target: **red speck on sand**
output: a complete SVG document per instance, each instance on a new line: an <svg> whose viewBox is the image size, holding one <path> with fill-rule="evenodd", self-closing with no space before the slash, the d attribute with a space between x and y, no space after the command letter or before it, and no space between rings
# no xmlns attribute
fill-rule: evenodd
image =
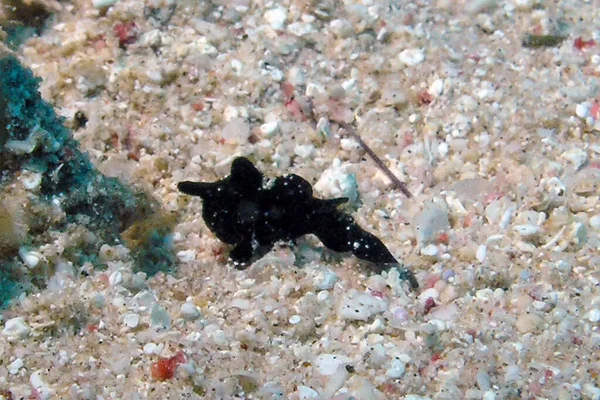
<svg viewBox="0 0 600 400"><path fill-rule="evenodd" d="M133 22L129 22L125 23L119 23L114 26L113 30L115 35L118 39L120 47L124 47L135 42L137 38L137 25Z"/></svg>
<svg viewBox="0 0 600 400"><path fill-rule="evenodd" d="M181 350L173 356L169 358L160 357L160 359L151 365L151 372L153 379L160 381L164 381L173 378L178 366L186 361L185 355Z"/></svg>
<svg viewBox="0 0 600 400"><path fill-rule="evenodd" d="M433 98L431 94L427 91L425 90L420 92L419 92L417 96L419 101L421 105L426 105L430 104L433 100Z"/></svg>
<svg viewBox="0 0 600 400"><path fill-rule="evenodd" d="M574 40L574 47L575 47L579 50L583 50L587 48L595 46L596 42L592 39L591 39L587 41L583 40L580 36Z"/></svg>
<svg viewBox="0 0 600 400"><path fill-rule="evenodd" d="M437 239L437 243L440 244L448 245L450 240L449 234L447 232L443 232L439 234Z"/></svg>
<svg viewBox="0 0 600 400"><path fill-rule="evenodd" d="M591 107L590 110L590 114L595 120L599 120L600 118L600 104L599 102L595 102Z"/></svg>
<svg viewBox="0 0 600 400"><path fill-rule="evenodd" d="M430 298L427 298L425 302L424 309L425 314L428 314L431 310L433 308L436 306L435 300L433 298L429 297Z"/></svg>

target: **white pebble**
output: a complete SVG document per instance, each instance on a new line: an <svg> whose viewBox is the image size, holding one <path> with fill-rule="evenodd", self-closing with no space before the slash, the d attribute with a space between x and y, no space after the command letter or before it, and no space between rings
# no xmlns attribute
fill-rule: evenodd
<svg viewBox="0 0 600 400"><path fill-rule="evenodd" d="M358 197L358 187L355 175L348 171L349 164L345 163L343 165L338 158L334 158L332 166L324 171L314 186L314 189L322 195L329 197L347 197L352 202L356 201Z"/></svg>
<svg viewBox="0 0 600 400"><path fill-rule="evenodd" d="M330 22L329 27L332 33L337 37L343 39L347 38L354 34L354 30L351 23L347 20L343 19L336 19Z"/></svg>
<svg viewBox="0 0 600 400"><path fill-rule="evenodd" d="M177 256L180 261L188 263L189 262L193 262L196 258L196 253L195 251L190 249L191 250L184 250L177 252Z"/></svg>
<svg viewBox="0 0 600 400"><path fill-rule="evenodd" d="M384 312L387 307L387 302L381 299L365 293L359 293L349 292L343 299L339 308L339 315L341 319L367 321L372 316Z"/></svg>
<svg viewBox="0 0 600 400"><path fill-rule="evenodd" d="M313 278L313 284L317 289L322 290L327 290L332 289L337 281L338 281L338 277L334 271L328 268L322 268L317 275Z"/></svg>
<svg viewBox="0 0 600 400"><path fill-rule="evenodd" d="M590 310L587 317L590 322L595 322L593 323L600 321L600 309L596 308L591 310Z"/></svg>
<svg viewBox="0 0 600 400"><path fill-rule="evenodd" d="M35 371L30 377L30 383L33 388L38 392L38 398L44 400L51 399L54 393L54 392L46 382L42 378L42 370Z"/></svg>
<svg viewBox="0 0 600 400"><path fill-rule="evenodd" d="M234 298L230 303L230 307L234 308L238 308L242 310L247 310L251 308L252 306L249 300L247 299L238 298Z"/></svg>
<svg viewBox="0 0 600 400"><path fill-rule="evenodd" d="M118 270L111 273L111 275L109 277L109 285L113 287L118 285L123 282L123 277L122 273Z"/></svg>
<svg viewBox="0 0 600 400"><path fill-rule="evenodd" d="M487 255L487 246L484 244L482 244L478 246L476 253L476 258L479 262L483 262L485 259Z"/></svg>
<svg viewBox="0 0 600 400"><path fill-rule="evenodd" d="M19 369L23 367L24 363L22 359L23 358L17 358L8 366L8 370L11 375L16 375L19 371Z"/></svg>
<svg viewBox="0 0 600 400"><path fill-rule="evenodd" d="M161 353L164 347L164 345L162 344L158 344L151 342L144 345L143 350L145 354L155 354L157 355Z"/></svg>
<svg viewBox="0 0 600 400"><path fill-rule="evenodd" d="M421 254L427 256L435 257L438 253L439 252L437 246L433 244L430 244L426 246L421 250Z"/></svg>
<svg viewBox="0 0 600 400"><path fill-rule="evenodd" d="M402 360L395 358L391 361L391 365L386 372L386 376L389 378L394 379L398 379L402 377L404 375L405 371L405 364Z"/></svg>
<svg viewBox="0 0 600 400"><path fill-rule="evenodd" d="M439 297L439 292L434 288L429 288L421 293L418 297L419 300L421 304L425 304L428 298L432 298L436 301Z"/></svg>
<svg viewBox="0 0 600 400"><path fill-rule="evenodd" d="M412 222L412 227L419 245L423 245L432 241L438 232L443 231L449 227L448 211L440 207L433 205L429 205L424 208L424 210L415 217Z"/></svg>
<svg viewBox="0 0 600 400"><path fill-rule="evenodd" d="M92 4L95 8L100 9L109 7L117 3L118 0L92 0Z"/></svg>
<svg viewBox="0 0 600 400"><path fill-rule="evenodd" d="M263 135L270 138L271 137L278 131L279 127L279 122L277 121L271 121L273 122L268 122L260 126L260 130Z"/></svg>
<svg viewBox="0 0 600 400"><path fill-rule="evenodd" d="M182 317L187 320L190 321L196 320L201 314L197 306L191 302L187 302L181 305L180 312L181 317Z"/></svg>
<svg viewBox="0 0 600 400"><path fill-rule="evenodd" d="M340 146L343 150L348 151L356 150L356 149L360 148L360 145L355 139L351 138L344 138L340 140Z"/></svg>
<svg viewBox="0 0 600 400"><path fill-rule="evenodd" d="M293 325L300 323L301 319L302 318L298 315L292 315L289 319L289 323Z"/></svg>
<svg viewBox="0 0 600 400"><path fill-rule="evenodd" d="M30 331L30 327L26 323L23 317L16 317L6 321L2 334L11 338L24 338L28 335Z"/></svg>
<svg viewBox="0 0 600 400"><path fill-rule="evenodd" d="M539 226L527 224L523 225L517 225L513 228L517 233L523 237L529 237L534 236L540 233L541 230Z"/></svg>
<svg viewBox="0 0 600 400"><path fill-rule="evenodd" d="M296 36L302 37L303 36L307 35L313 32L313 27L310 23L294 22L287 26L287 31Z"/></svg>
<svg viewBox="0 0 600 400"><path fill-rule="evenodd" d="M485 392L482 398L482 400L494 400L496 399L496 395L493 391L489 390Z"/></svg>
<svg viewBox="0 0 600 400"><path fill-rule="evenodd" d="M330 297L330 293L326 290L321 290L317 295L317 299L322 302L327 301Z"/></svg>
<svg viewBox="0 0 600 400"><path fill-rule="evenodd" d="M484 288L486 289L481 289L476 292L476 297L479 301L483 301L484 302L489 300L493 297L493 293L494 294L492 290L488 288Z"/></svg>
<svg viewBox="0 0 600 400"><path fill-rule="evenodd" d="M282 7L277 7L267 11L264 15L264 17L267 22L272 28L276 30L280 30L284 28L287 17L287 10Z"/></svg>
<svg viewBox="0 0 600 400"><path fill-rule="evenodd" d="M443 158L448 154L449 150L449 145L445 142L443 142L439 144L438 148L438 152L441 158Z"/></svg>
<svg viewBox="0 0 600 400"><path fill-rule="evenodd" d="M123 321L126 326L130 328L135 328L138 326L139 322L139 315L134 313L130 313L130 314L125 315Z"/></svg>
<svg viewBox="0 0 600 400"><path fill-rule="evenodd" d="M19 254L24 263L30 268L35 268L39 263L43 257L42 254L36 251L30 251L25 248L26 247L21 247L19 250Z"/></svg>
<svg viewBox="0 0 600 400"><path fill-rule="evenodd" d="M311 144L308 144L304 145L299 145L295 146L294 151L295 154L301 158L304 159L310 158L314 153L315 151L315 147Z"/></svg>
<svg viewBox="0 0 600 400"><path fill-rule="evenodd" d="M385 328L385 326L383 322L380 318L376 318L369 328L369 331L373 333L380 334L384 332Z"/></svg>
<svg viewBox="0 0 600 400"><path fill-rule="evenodd" d="M42 175L43 174L24 171L23 172L19 179L20 179L23 184L24 188L28 190L34 190L38 188L41 183L42 179Z"/></svg>
<svg viewBox="0 0 600 400"><path fill-rule="evenodd" d="M586 119L589 115L589 111L591 104L588 102L584 102L576 105L576 107L575 112L578 117Z"/></svg>
<svg viewBox="0 0 600 400"><path fill-rule="evenodd" d="M439 97L443 92L444 82L445 81L441 79L437 79L430 85L429 89L429 93L434 97Z"/></svg>
<svg viewBox="0 0 600 400"><path fill-rule="evenodd" d="M295 86L301 85L305 84L306 80L305 74L302 69L301 69L297 67L293 67L288 70L287 75L287 81L291 84Z"/></svg>
<svg viewBox="0 0 600 400"><path fill-rule="evenodd" d="M591 227L598 230L599 228L600 230L600 215L596 215L592 217L591 217L589 221Z"/></svg>
<svg viewBox="0 0 600 400"><path fill-rule="evenodd" d="M323 375L330 376L334 374L338 369L340 365L347 363L351 360L347 357L342 355L332 354L322 354L317 357L316 361L316 365L319 371Z"/></svg>
<svg viewBox="0 0 600 400"><path fill-rule="evenodd" d="M398 56L399 60L404 64L408 66L415 66L419 64L424 61L425 57L424 53L422 49L404 49Z"/></svg>
<svg viewBox="0 0 600 400"><path fill-rule="evenodd" d="M319 397L319 393L313 389L309 387L305 386L298 386L298 395L300 400L312 399L316 399Z"/></svg>
<svg viewBox="0 0 600 400"><path fill-rule="evenodd" d="M568 150L561 154L561 157L572 163L575 167L578 170L587 163L588 159L588 155L584 150L576 148Z"/></svg>

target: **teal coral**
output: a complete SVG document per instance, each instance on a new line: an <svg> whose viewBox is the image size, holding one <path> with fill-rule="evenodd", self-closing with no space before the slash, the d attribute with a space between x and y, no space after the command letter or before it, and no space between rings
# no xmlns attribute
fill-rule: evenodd
<svg viewBox="0 0 600 400"><path fill-rule="evenodd" d="M0 57L0 172L0 189L22 170L34 171L42 174L40 202L50 203L57 198L65 216L63 221L48 228L67 231L73 227L82 224L99 239L91 245L66 254L77 254L71 261L78 264L85 260L97 265L97 251L103 242L115 244L121 242L121 233L137 220L144 219L157 207L146 195L123 184L118 179L104 176L93 165L88 156L79 149L79 144L54 111L53 107L42 99L38 89L40 81L30 70L22 66L15 56ZM150 249L136 248L134 260L138 269L148 269L152 272L171 269L175 261L171 246L170 227L154 233L153 240L146 242ZM1 278L0 289L22 285L13 279L14 273L8 273L8 267L13 265L15 260L0 260ZM34 246L44 243L35 237L28 239ZM25 283L37 281L39 277L29 276Z"/></svg>

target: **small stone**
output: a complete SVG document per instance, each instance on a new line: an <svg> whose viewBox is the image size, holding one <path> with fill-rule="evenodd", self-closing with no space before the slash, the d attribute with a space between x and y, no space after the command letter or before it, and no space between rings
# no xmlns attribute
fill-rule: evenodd
<svg viewBox="0 0 600 400"><path fill-rule="evenodd" d="M600 321L600 309L596 308L591 310L590 310L587 317L590 322L594 322L595 323L599 321Z"/></svg>
<svg viewBox="0 0 600 400"><path fill-rule="evenodd" d="M322 375L329 376L333 375L338 369L340 365L348 363L351 360L347 357L342 355L332 354L321 354L316 358L315 363L319 371Z"/></svg>
<svg viewBox="0 0 600 400"><path fill-rule="evenodd" d="M19 372L20 368L22 368L24 364L22 358L17 358L8 366L8 370L11 375L15 375Z"/></svg>
<svg viewBox="0 0 600 400"><path fill-rule="evenodd" d="M380 318L376 318L369 328L370 332L374 333L379 334L383 333L385 329L385 325L381 319Z"/></svg>
<svg viewBox="0 0 600 400"><path fill-rule="evenodd" d="M520 369L518 365L512 364L505 368L504 381L507 382L513 382L519 379L521 375Z"/></svg>
<svg viewBox="0 0 600 400"><path fill-rule="evenodd" d="M264 14L264 18L271 27L276 30L281 30L284 28L287 17L287 10L282 7L276 7L269 10Z"/></svg>
<svg viewBox="0 0 600 400"><path fill-rule="evenodd" d="M117 3L119 1L117 0L92 0L92 4L94 7L95 8L100 9L107 8Z"/></svg>
<svg viewBox="0 0 600 400"><path fill-rule="evenodd" d="M431 298L435 300L439 299L439 294L436 288L430 288L425 290L418 296L419 303L420 302L423 306L427 301L427 300Z"/></svg>
<svg viewBox="0 0 600 400"><path fill-rule="evenodd" d="M293 67L288 70L287 75L287 81L294 86L303 85L306 81L306 77L304 71L298 67Z"/></svg>
<svg viewBox="0 0 600 400"><path fill-rule="evenodd" d="M260 130L263 135L269 138L273 137L275 133L279 130L279 122L277 121L271 121L273 122L268 122L260 126Z"/></svg>
<svg viewBox="0 0 600 400"><path fill-rule="evenodd" d="M589 110L591 106L592 105L588 102L584 102L576 105L576 107L575 111L577 116L584 119L588 117L589 115Z"/></svg>
<svg viewBox="0 0 600 400"><path fill-rule="evenodd" d="M113 272L112 272L109 277L109 285L112 287L116 286L122 283L123 281L123 277L122 273L118 270Z"/></svg>
<svg viewBox="0 0 600 400"><path fill-rule="evenodd" d="M161 353L164 347L164 345L162 344L158 344L151 342L144 345L143 350L145 354L153 354L157 355Z"/></svg>
<svg viewBox="0 0 600 400"><path fill-rule="evenodd" d="M168 330L171 326L171 319L169 314L160 304L155 304L152 309L150 317L151 317L151 322L153 326L161 327Z"/></svg>
<svg viewBox="0 0 600 400"><path fill-rule="evenodd" d="M421 250L421 254L426 256L435 257L439 252L439 251L436 245L432 244L430 244L426 246Z"/></svg>
<svg viewBox="0 0 600 400"><path fill-rule="evenodd" d="M134 313L126 314L123 321L126 326L133 329L137 327L139 323L139 315Z"/></svg>
<svg viewBox="0 0 600 400"><path fill-rule="evenodd" d="M335 284L339 279L335 272L331 269L323 267L325 268L320 269L319 273L315 276L313 280L313 284L317 289L322 290L327 290L332 289Z"/></svg>
<svg viewBox="0 0 600 400"><path fill-rule="evenodd" d="M436 79L430 86L429 89L429 93L434 97L439 97L443 92L444 80L440 79Z"/></svg>
<svg viewBox="0 0 600 400"><path fill-rule="evenodd" d="M309 34L313 32L313 27L310 23L294 22L287 26L287 31L296 36L297 36L301 37Z"/></svg>
<svg viewBox="0 0 600 400"><path fill-rule="evenodd" d="M289 319L289 323L293 325L300 323L301 319L302 318L298 315L292 315Z"/></svg>
<svg viewBox="0 0 600 400"><path fill-rule="evenodd" d="M315 151L315 147L311 144L308 144L304 145L299 145L295 146L294 151L294 153L298 156L303 159L306 159L311 158Z"/></svg>
<svg viewBox="0 0 600 400"><path fill-rule="evenodd" d="M25 189L30 190L35 190L40 186L42 179L42 174L33 172L23 171L22 174L19 179L22 182Z"/></svg>
<svg viewBox="0 0 600 400"><path fill-rule="evenodd" d="M352 320L366 321L374 315L384 312L387 307L387 302L381 299L366 293L358 293L350 291L342 301L339 308L339 315L341 319Z"/></svg>
<svg viewBox="0 0 600 400"><path fill-rule="evenodd" d="M489 390L487 390L483 395L482 400L494 400L496 399L496 395L493 391Z"/></svg>
<svg viewBox="0 0 600 400"><path fill-rule="evenodd" d="M196 305L190 302L183 303L180 309L180 316L186 320L191 321L195 320L200 317L201 313Z"/></svg>
<svg viewBox="0 0 600 400"><path fill-rule="evenodd" d="M24 263L26 264L28 268L35 268L39 263L42 260L43 256L42 254L36 251L29 250L25 247L21 247L19 250L19 254Z"/></svg>
<svg viewBox="0 0 600 400"><path fill-rule="evenodd" d="M435 205L427 205L421 213L417 214L412 222L412 227L419 245L424 245L433 241L439 232L449 228L449 219L447 210L445 210Z"/></svg>
<svg viewBox="0 0 600 400"><path fill-rule="evenodd" d="M484 244L482 244L478 246L476 253L476 257L479 262L483 262L485 259L487 255L487 246Z"/></svg>
<svg viewBox="0 0 600 400"><path fill-rule="evenodd" d="M527 225L517 225L513 228L520 236L525 237L530 237L538 235L541 231L541 229L539 226L535 225L525 224Z"/></svg>
<svg viewBox="0 0 600 400"><path fill-rule="evenodd" d="M481 289L476 292L476 298L480 301L484 302L488 301L493 298L494 293L491 289L487 288L483 289Z"/></svg>
<svg viewBox="0 0 600 400"><path fill-rule="evenodd" d="M195 251L190 249L191 250L183 250L178 252L177 255L178 259L182 262L183 262L187 263L195 261L196 257L196 253Z"/></svg>
<svg viewBox="0 0 600 400"><path fill-rule="evenodd" d="M23 317L16 317L6 321L2 334L11 338L17 338L22 339L26 337L29 333L31 329L26 323Z"/></svg>
<svg viewBox="0 0 600 400"><path fill-rule="evenodd" d="M398 56L399 60L404 64L408 66L415 66L419 64L424 61L425 57L424 53L422 49L404 49Z"/></svg>
<svg viewBox="0 0 600 400"><path fill-rule="evenodd" d="M298 386L298 396L300 400L313 399L315 399L319 398L319 393L313 389L309 387L305 386Z"/></svg>
<svg viewBox="0 0 600 400"><path fill-rule="evenodd" d="M37 391L37 398L44 400L53 398L54 392L51 388L42 378L42 370L39 370L30 375L30 383L33 388Z"/></svg>
<svg viewBox="0 0 600 400"><path fill-rule="evenodd" d="M562 158L570 162L575 166L576 170L580 169L588 162L588 157L587 152L581 149L575 148L566 151L561 154L561 158Z"/></svg>
<svg viewBox="0 0 600 400"><path fill-rule="evenodd" d="M398 379L402 377L404 375L405 371L405 364L399 359L393 359L390 368L387 369L386 374L387 377L393 379Z"/></svg>
<svg viewBox="0 0 600 400"><path fill-rule="evenodd" d="M491 380L489 374L486 373L482 371L479 371L476 375L476 380L480 390L482 390L486 391L491 389Z"/></svg>
<svg viewBox="0 0 600 400"><path fill-rule="evenodd" d="M451 285L448 285L440 294L440 301L443 303L447 304L449 303L458 297L458 293L456 291L455 287Z"/></svg>
<svg viewBox="0 0 600 400"><path fill-rule="evenodd" d="M330 22L329 27L331 31L337 38L344 39L349 37L354 34L354 30L351 23L347 20L343 19L336 19Z"/></svg>
<svg viewBox="0 0 600 400"><path fill-rule="evenodd" d="M596 215L592 217L591 217L589 221L591 227L597 230L600 230L600 215Z"/></svg>

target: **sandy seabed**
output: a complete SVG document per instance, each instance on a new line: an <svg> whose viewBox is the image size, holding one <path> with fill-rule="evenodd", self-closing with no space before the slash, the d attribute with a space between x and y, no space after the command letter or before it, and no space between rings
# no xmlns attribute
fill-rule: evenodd
<svg viewBox="0 0 600 400"><path fill-rule="evenodd" d="M14 53L42 79L41 93L69 123L81 112L88 122L73 133L99 170L151 193L165 209L180 215L172 237L178 263L172 275L158 274L149 278L133 273L126 245L104 245L99 256L108 268L81 275L82 265L63 264L44 290L19 297L4 313L0 338L0 388L5 399L487 399L600 399L600 141L600 4L596 1L491 0L385 1L248 1L77 0L43 3L52 14L40 36L29 39ZM224 177L236 156L247 156L269 177L293 172L312 182L318 197L350 197L349 211L363 227L376 234L418 279L422 288L412 292L395 270L371 276L358 259L334 254L309 235L293 246L283 244L242 272L227 264L227 248L212 235L201 218L201 200L180 195L175 188L181 180L210 181ZM413 194L408 200L339 124L349 124ZM51 265L72 238L66 232L55 232L46 245L27 254ZM30 173L26 171L12 184L16 191ZM35 193L35 184L23 190Z"/></svg>

